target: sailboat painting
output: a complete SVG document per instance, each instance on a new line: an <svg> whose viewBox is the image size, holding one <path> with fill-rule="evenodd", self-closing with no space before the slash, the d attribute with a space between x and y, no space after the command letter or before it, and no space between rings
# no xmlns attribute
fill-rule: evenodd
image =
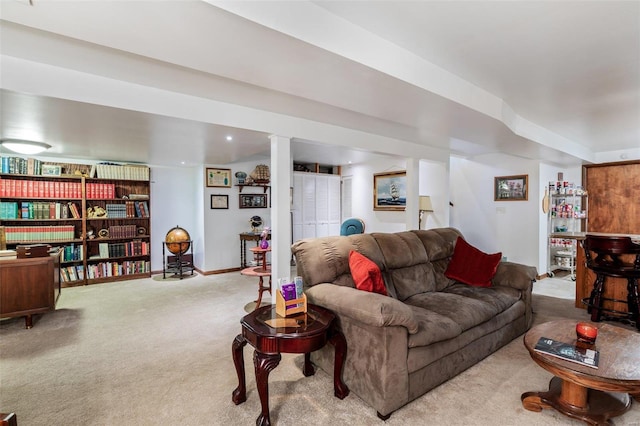
<svg viewBox="0 0 640 426"><path fill-rule="evenodd" d="M378 173L374 174L374 195L373 200L374 206L374 210L381 211L387 210L394 211L404 211L406 207L406 171L392 172Z"/></svg>

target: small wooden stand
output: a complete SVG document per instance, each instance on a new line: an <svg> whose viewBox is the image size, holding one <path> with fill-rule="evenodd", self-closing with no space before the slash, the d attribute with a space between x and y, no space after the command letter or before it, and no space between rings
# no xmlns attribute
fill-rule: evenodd
<svg viewBox="0 0 640 426"><path fill-rule="evenodd" d="M276 313L283 317L299 313L307 313L307 299L305 293L299 298L285 301L280 290L276 290Z"/></svg>

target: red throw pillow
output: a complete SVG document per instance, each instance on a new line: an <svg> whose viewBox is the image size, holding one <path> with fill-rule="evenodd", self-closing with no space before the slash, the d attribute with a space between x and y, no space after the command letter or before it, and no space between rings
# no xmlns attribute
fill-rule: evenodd
<svg viewBox="0 0 640 426"><path fill-rule="evenodd" d="M353 250L349 254L349 265L352 277L355 283L357 289L376 293L384 295L388 295L379 267L372 261L363 255Z"/></svg>
<svg viewBox="0 0 640 426"><path fill-rule="evenodd" d="M491 254L485 253L467 243L463 238L458 237L455 246L452 258L445 272L445 276L447 277L472 286L487 287L491 286L491 280L495 274L502 257L502 252Z"/></svg>

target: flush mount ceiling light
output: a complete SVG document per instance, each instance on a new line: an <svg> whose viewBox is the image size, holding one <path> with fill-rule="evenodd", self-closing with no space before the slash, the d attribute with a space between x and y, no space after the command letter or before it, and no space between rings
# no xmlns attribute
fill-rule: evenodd
<svg viewBox="0 0 640 426"><path fill-rule="evenodd" d="M27 155L31 155L40 153L52 147L51 145L41 142L30 141L26 140L8 139L4 139L0 141L0 145L14 152Z"/></svg>

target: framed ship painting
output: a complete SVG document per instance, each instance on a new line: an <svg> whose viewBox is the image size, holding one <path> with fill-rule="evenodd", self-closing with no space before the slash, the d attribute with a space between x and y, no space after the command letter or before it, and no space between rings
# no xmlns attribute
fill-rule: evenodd
<svg viewBox="0 0 640 426"><path fill-rule="evenodd" d="M401 171L397 172L392 172L378 173L374 174L373 195L373 209L376 211L404 211L406 207L406 171Z"/></svg>

